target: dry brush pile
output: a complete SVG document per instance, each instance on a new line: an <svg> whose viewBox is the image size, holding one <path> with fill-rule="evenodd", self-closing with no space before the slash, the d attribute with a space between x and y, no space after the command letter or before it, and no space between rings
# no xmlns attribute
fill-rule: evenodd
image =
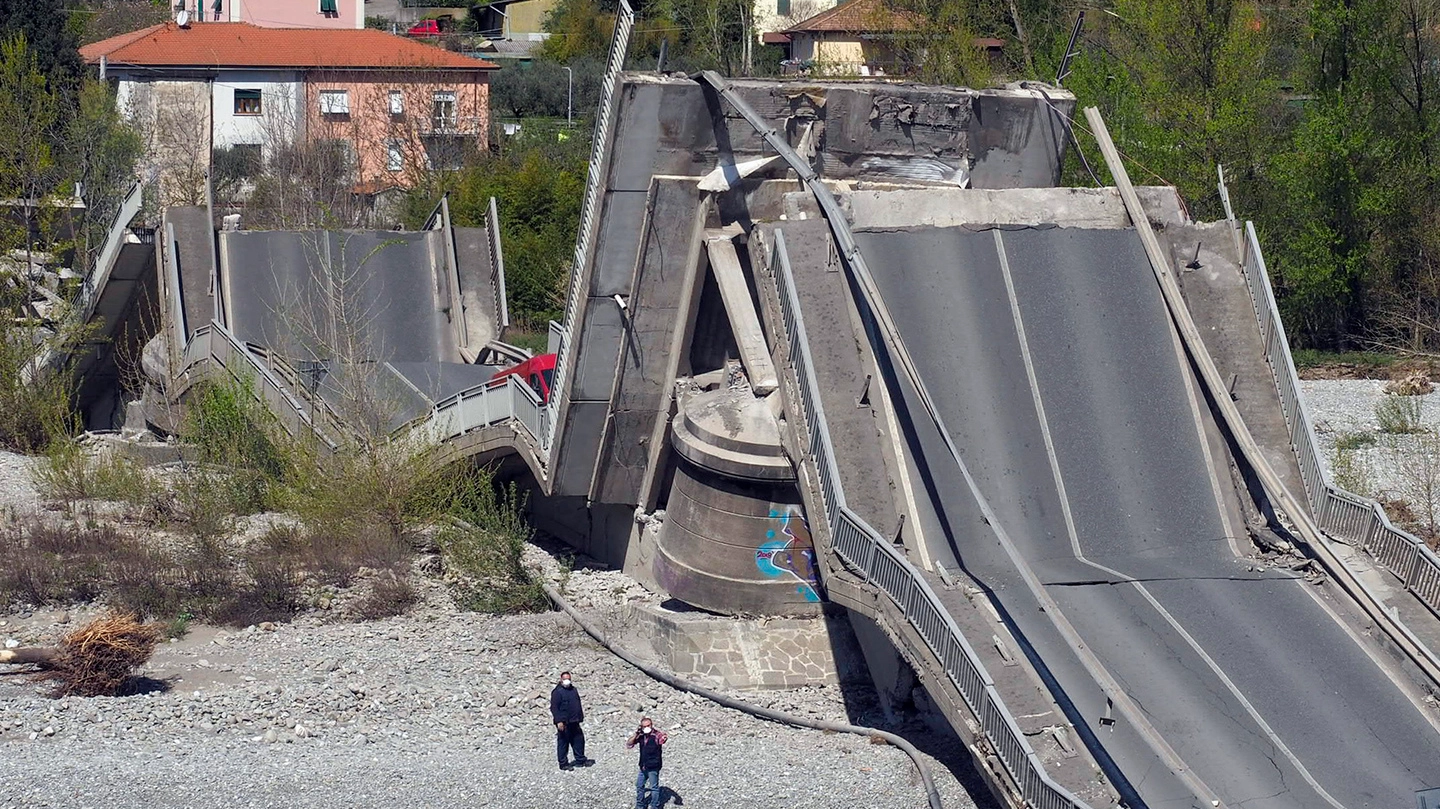
<svg viewBox="0 0 1440 809"><path fill-rule="evenodd" d="M154 625L142 623L135 615L113 612L96 619L64 636L57 646L8 649L0 652L0 663L31 667L36 670L35 680L50 683L52 696L120 696L135 690L139 680L137 672L149 659L163 633Z"/></svg>

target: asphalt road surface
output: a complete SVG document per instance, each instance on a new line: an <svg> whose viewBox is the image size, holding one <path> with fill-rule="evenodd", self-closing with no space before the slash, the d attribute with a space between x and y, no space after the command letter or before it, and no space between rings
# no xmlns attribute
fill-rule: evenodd
<svg viewBox="0 0 1440 809"><path fill-rule="evenodd" d="M1400 807L1413 805L1415 790L1440 785L1440 734L1304 581L1277 570L1254 571L1237 553L1249 551L1225 462L1206 438L1207 414L1173 336L1160 293L1134 231L1049 228L985 232L929 228L858 234L858 241L957 447L1010 542L1062 614L1047 616L993 531L980 522L974 500L938 437L910 418L950 537L929 538L932 558L964 568L989 589L996 604L1044 661L1061 699L1093 733L1087 741L1102 763L1112 761L1128 783L1119 786L1153 808L1200 805L1196 790L1231 807ZM1053 619L1073 625L1084 647L1138 708L1139 723L1108 705ZM924 413L909 397L910 413Z"/></svg>

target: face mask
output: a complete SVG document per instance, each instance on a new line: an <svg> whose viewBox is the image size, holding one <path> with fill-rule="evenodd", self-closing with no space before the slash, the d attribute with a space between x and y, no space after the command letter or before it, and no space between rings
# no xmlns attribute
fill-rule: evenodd
<svg viewBox="0 0 1440 809"><path fill-rule="evenodd" d="M642 728L642 733L648 734L652 733L653 728L651 727L646 727Z"/></svg>
<svg viewBox="0 0 1440 809"><path fill-rule="evenodd" d="M572 682L568 679L563 679L561 682L562 686L568 688L572 687Z"/></svg>

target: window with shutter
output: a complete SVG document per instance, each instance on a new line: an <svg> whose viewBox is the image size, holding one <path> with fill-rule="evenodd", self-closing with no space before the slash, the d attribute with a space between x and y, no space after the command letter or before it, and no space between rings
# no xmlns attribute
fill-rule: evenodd
<svg viewBox="0 0 1440 809"><path fill-rule="evenodd" d="M339 17L337 0L319 0L319 7L320 13L327 17Z"/></svg>
<svg viewBox="0 0 1440 809"><path fill-rule="evenodd" d="M260 115L262 111L262 95L260 89L234 89L234 115Z"/></svg>

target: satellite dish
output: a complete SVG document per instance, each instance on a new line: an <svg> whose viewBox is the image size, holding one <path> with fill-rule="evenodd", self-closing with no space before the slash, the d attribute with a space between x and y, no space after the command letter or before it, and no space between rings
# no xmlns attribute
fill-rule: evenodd
<svg viewBox="0 0 1440 809"><path fill-rule="evenodd" d="M182 28L188 27L189 23L189 14L188 10L183 9L177 13L176 19L177 25Z"/></svg>

